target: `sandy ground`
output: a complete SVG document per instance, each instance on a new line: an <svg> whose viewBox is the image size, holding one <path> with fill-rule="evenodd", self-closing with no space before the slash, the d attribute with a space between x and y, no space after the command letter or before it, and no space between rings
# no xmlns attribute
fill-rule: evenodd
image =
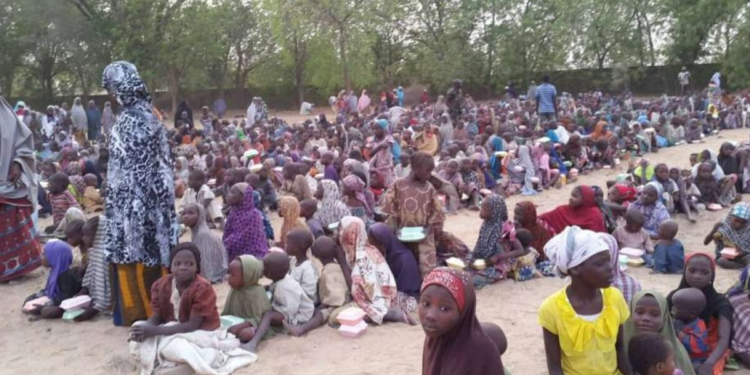
<svg viewBox="0 0 750 375"><path fill-rule="evenodd" d="M29 322L20 311L22 301L46 281L46 271L38 270L21 280L0 286L0 357L3 363L0 374L136 374L134 365L128 354L127 329L113 326L109 319L101 317L92 322L77 324L55 321ZM371 326L363 337L353 340L340 337L334 329L323 327L302 338L279 336L260 345L258 362L236 374L278 375L295 374L377 374L400 375L420 373L424 335L420 327L411 327L401 324L388 324L380 327ZM478 315L481 321L491 321L501 326L508 337L509 349L502 359L514 374L533 375L547 374L541 331L537 321L537 310L544 298L565 285L567 281L549 278L519 283L505 281L478 291ZM726 140L743 140L748 138L750 130L734 130L709 138L706 144L673 147L648 156L652 162L666 162L671 166L687 167L689 154L707 148L715 150ZM688 251L713 250L702 245L702 240L713 224L727 215L727 210L701 214L698 224L691 224L682 217L676 217L681 227L678 236ZM481 222L475 212L461 212L448 218L444 229L457 235L473 247ZM632 269L628 272L635 276L644 288L666 293L678 286L679 276L650 275L646 269ZM508 201L510 211L520 199L531 199L543 212L566 202L573 186L569 185L559 190L554 189L532 198L511 197ZM615 176L617 170L602 170L580 178L580 183L603 185ZM719 291L725 291L737 280L738 271L718 270L716 286ZM222 306L229 287L225 284L215 287ZM750 371L742 370L733 373L750 375ZM277 230L280 223L278 217L273 217Z"/></svg>

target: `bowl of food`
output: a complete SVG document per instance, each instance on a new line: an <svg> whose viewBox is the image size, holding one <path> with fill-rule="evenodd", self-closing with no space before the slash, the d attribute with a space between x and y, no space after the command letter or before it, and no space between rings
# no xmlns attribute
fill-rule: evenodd
<svg viewBox="0 0 750 375"><path fill-rule="evenodd" d="M465 268L465 263L460 259L455 257L451 257L446 260L446 263L448 267L458 270L464 270Z"/></svg>
<svg viewBox="0 0 750 375"><path fill-rule="evenodd" d="M473 268L477 270L482 270L486 269L486 264L485 260L481 259L476 259L472 264Z"/></svg>

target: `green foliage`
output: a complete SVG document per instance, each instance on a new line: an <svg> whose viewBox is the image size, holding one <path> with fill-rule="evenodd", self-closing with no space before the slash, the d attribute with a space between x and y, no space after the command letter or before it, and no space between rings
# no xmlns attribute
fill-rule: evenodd
<svg viewBox="0 0 750 375"><path fill-rule="evenodd" d="M684 64L722 62L728 85L738 87L750 86L750 4L745 0L375 0L0 0L0 88L7 94L48 101L59 95L84 95L99 92L101 69L111 61L122 59L133 62L152 89L169 91L175 103L181 91L200 89L253 88L280 95L295 95L298 103L307 97L324 98L343 89L367 89L380 91L400 85L423 84L442 94L454 78L461 78L469 88L498 92L510 81L516 81L521 88L539 72L577 68L614 68L615 87L627 87L629 67L643 67L670 62Z"/></svg>

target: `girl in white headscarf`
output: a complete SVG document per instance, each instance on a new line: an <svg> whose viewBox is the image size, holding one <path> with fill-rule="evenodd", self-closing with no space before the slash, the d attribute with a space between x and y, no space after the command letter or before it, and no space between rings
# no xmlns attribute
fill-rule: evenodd
<svg viewBox="0 0 750 375"><path fill-rule="evenodd" d="M613 276L609 247L596 233L572 225L550 240L545 246L544 250L558 275L570 277L572 283L546 299L540 308L538 320L543 329L546 353L547 366L550 373L585 374L600 374L631 373L620 333L629 316L629 309L621 292L617 289L611 287Z"/></svg>
<svg viewBox="0 0 750 375"><path fill-rule="evenodd" d="M71 111L71 119L73 123L75 140L81 145L86 141L86 134L88 127L88 118L85 109L82 104L82 101L80 97L76 97L73 104Z"/></svg>

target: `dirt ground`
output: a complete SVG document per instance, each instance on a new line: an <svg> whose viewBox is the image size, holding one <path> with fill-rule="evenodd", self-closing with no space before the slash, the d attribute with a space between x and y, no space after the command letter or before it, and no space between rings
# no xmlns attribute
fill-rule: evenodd
<svg viewBox="0 0 750 375"><path fill-rule="evenodd" d="M135 368L128 352L126 328L114 327L109 318L101 317L92 322L75 324L56 321L28 322L27 317L20 312L22 301L45 283L46 271L38 270L23 279L0 286L0 357L3 363L0 374L135 374ZM260 345L258 362L235 373L260 375L319 374L370 374L408 375L420 373L424 335L420 327L411 327L401 324L387 324L380 327L370 326L366 335L354 340L341 337L334 329L322 327L301 338L278 336ZM537 375L547 374L541 330L537 322L537 311L544 298L567 284L565 280L548 278L519 283L504 281L478 291L478 311L479 320L493 322L504 328L510 346L502 359L514 374ZM662 150L648 156L653 163L666 162L671 166L687 167L689 154L708 148L715 150L726 140L746 140L750 131L745 129L723 132L718 136L710 137L705 144L685 145ZM697 224L691 224L680 215L676 219L681 227L678 236L688 252L713 250L702 245L703 239L713 224L724 217L728 211L701 213ZM473 248L481 222L476 213L464 211L448 217L445 229L455 234ZM678 286L679 275L650 275L647 269L631 268L628 272L638 280L644 288L667 293ZM529 199L539 206L538 211L544 212L566 202L573 186L568 185L559 190L554 189L532 198L511 197L508 201L509 210L522 199ZM605 181L613 179L618 170L601 170L580 178L580 183L604 186ZM719 291L726 291L738 278L738 271L718 270L715 284ZM224 284L216 287L221 310L229 287ZM273 215L274 226L278 229L281 221ZM739 375L750 375L750 370L732 372Z"/></svg>

